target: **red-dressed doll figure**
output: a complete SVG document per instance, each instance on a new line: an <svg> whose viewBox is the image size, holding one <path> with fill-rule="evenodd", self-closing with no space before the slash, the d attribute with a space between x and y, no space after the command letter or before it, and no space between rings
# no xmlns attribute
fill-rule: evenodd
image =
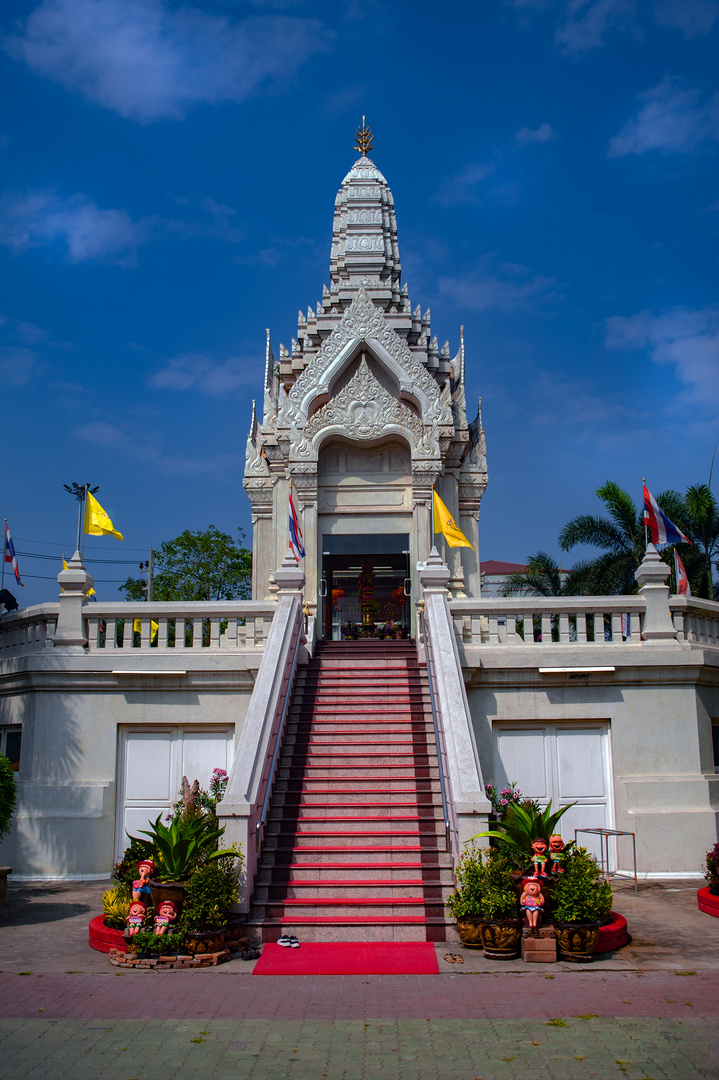
<svg viewBox="0 0 719 1080"><path fill-rule="evenodd" d="M126 919L126 923L129 935L136 935L142 928L146 917L147 911L145 904L141 901L133 901L130 906L128 915Z"/></svg>
<svg viewBox="0 0 719 1080"><path fill-rule="evenodd" d="M564 873L564 866L562 865L566 857L565 845L562 837L558 834L550 835L549 844L550 874L554 875L560 873Z"/></svg>
<svg viewBox="0 0 719 1080"><path fill-rule="evenodd" d="M177 911L174 902L167 900L161 902L158 909L158 913L155 917L155 935L163 935L168 929L177 917Z"/></svg>
<svg viewBox="0 0 719 1080"><path fill-rule="evenodd" d="M155 863L151 860L143 860L138 865L139 880L133 881L132 899L136 902L142 902L147 906L151 906L151 898L150 879L155 870Z"/></svg>
<svg viewBox="0 0 719 1080"><path fill-rule="evenodd" d="M541 889L541 883L535 878L531 878L524 881L524 888L520 900L520 908L524 911L526 924L531 928L536 928L540 919L544 903L544 899Z"/></svg>
<svg viewBox="0 0 719 1080"><path fill-rule="evenodd" d="M532 853L531 860L533 864L535 877L542 876L547 876L546 870L547 856L547 842L542 838L536 838L531 844Z"/></svg>

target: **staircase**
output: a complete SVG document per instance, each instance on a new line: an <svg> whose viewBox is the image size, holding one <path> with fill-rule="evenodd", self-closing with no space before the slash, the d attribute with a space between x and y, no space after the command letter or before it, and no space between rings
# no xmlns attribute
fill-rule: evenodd
<svg viewBox="0 0 719 1080"><path fill-rule="evenodd" d="M284 931L306 941L445 941L454 926L447 920L444 901L454 885L450 857L445 851L445 833L426 671L418 666L413 642L369 641L320 643L312 661L298 673L276 780L260 866L257 873L249 931L253 940L275 941Z"/></svg>

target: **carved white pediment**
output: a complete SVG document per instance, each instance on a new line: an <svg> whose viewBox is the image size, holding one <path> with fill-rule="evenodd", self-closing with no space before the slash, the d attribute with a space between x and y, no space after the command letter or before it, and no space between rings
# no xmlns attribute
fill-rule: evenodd
<svg viewBox="0 0 719 1080"><path fill-rule="evenodd" d="M285 410L280 404L280 415L286 423L301 426L311 410L312 403L318 396L328 394L333 380L351 358L359 344L365 342L379 363L385 367L392 381L399 385L399 390L413 396L419 401L424 424L452 424L451 402L443 397L435 380L424 365L413 355L405 340L389 326L382 311L372 303L364 287L360 285L355 298L319 351L291 388Z"/></svg>

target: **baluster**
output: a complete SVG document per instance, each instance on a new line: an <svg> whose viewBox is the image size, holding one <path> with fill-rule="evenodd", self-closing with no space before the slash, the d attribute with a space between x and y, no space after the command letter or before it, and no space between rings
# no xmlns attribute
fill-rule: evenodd
<svg viewBox="0 0 719 1080"><path fill-rule="evenodd" d="M587 621L585 612L581 612L576 614L576 631L577 643L582 644L587 644Z"/></svg>
<svg viewBox="0 0 719 1080"><path fill-rule="evenodd" d="M543 612L541 616L541 636L542 644L552 644L551 614Z"/></svg>
<svg viewBox="0 0 719 1080"><path fill-rule="evenodd" d="M105 633L105 649L117 649L117 644L116 636L117 632L117 618L107 618L105 621L106 628Z"/></svg>
<svg viewBox="0 0 719 1080"><path fill-rule="evenodd" d="M201 649L203 646L203 622L202 618L195 618L192 620L193 630L193 634L192 649Z"/></svg>
<svg viewBox="0 0 719 1080"><path fill-rule="evenodd" d="M140 644L140 648L144 650L150 647L151 633L151 626L152 620L148 618L144 617L141 620Z"/></svg>
<svg viewBox="0 0 719 1080"><path fill-rule="evenodd" d="M525 613L523 617L524 643L529 645L534 644L534 622L532 614Z"/></svg>
<svg viewBox="0 0 719 1080"><path fill-rule="evenodd" d="M471 643L472 637L471 616L467 615L462 617L462 640L466 643Z"/></svg>
<svg viewBox="0 0 719 1080"><path fill-rule="evenodd" d="M125 617L123 621L123 625L121 631L121 636L119 644L119 647L124 649L130 647L129 643L131 644L132 640L133 626L133 619Z"/></svg>
<svg viewBox="0 0 719 1080"><path fill-rule="evenodd" d="M167 617L158 617L157 646L158 650L166 650L168 647L168 637L169 621Z"/></svg>
<svg viewBox="0 0 719 1080"><path fill-rule="evenodd" d="M622 643L622 622L621 613L612 612L611 619L611 628L612 644L618 644Z"/></svg>
<svg viewBox="0 0 719 1080"><path fill-rule="evenodd" d="M559 637L560 643L570 643L569 620L569 616L567 612L560 612L559 617Z"/></svg>
<svg viewBox="0 0 719 1080"><path fill-rule="evenodd" d="M496 645L500 644L498 616L494 614L489 614L489 645Z"/></svg>
<svg viewBox="0 0 719 1080"><path fill-rule="evenodd" d="M684 640L684 621L682 611L674 611L672 614L672 619L674 628L677 633L677 640Z"/></svg>
<svg viewBox="0 0 719 1080"><path fill-rule="evenodd" d="M641 624L640 613L636 611L630 612L630 640L636 643L641 642ZM679 629L682 629L682 637L683 635L683 619Z"/></svg>
<svg viewBox="0 0 719 1080"><path fill-rule="evenodd" d="M220 642L220 628L221 620L219 617L213 616L210 620L210 633L209 648L219 648Z"/></svg>
<svg viewBox="0 0 719 1080"><path fill-rule="evenodd" d="M99 619L90 618L87 623L88 627L88 647L90 651L96 650L99 646Z"/></svg>
<svg viewBox="0 0 719 1080"><path fill-rule="evenodd" d="M185 649L186 645L186 625L184 617L175 617L175 649Z"/></svg>
<svg viewBox="0 0 719 1080"><path fill-rule="evenodd" d="M473 645L481 645L481 620L479 616L471 616L471 641Z"/></svg>
<svg viewBox="0 0 719 1080"><path fill-rule="evenodd" d="M247 648L254 648L255 644L255 638L256 624L259 620L254 617L255 616L248 615L246 619L245 632L245 644Z"/></svg>

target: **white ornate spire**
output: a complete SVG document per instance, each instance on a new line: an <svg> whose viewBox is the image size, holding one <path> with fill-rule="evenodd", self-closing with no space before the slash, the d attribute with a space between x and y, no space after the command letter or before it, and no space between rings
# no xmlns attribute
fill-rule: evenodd
<svg viewBox="0 0 719 1080"><path fill-rule="evenodd" d="M332 291L342 293L353 292L364 282L371 295L385 307L400 304L400 279L401 271L393 197L385 178L370 159L364 153L345 176L335 201L330 268Z"/></svg>

